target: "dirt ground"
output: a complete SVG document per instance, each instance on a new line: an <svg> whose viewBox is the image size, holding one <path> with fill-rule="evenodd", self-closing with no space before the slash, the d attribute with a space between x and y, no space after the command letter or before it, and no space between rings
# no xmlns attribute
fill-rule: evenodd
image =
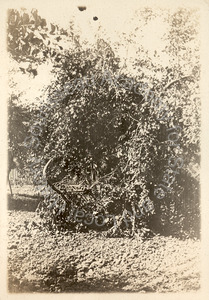
<svg viewBox="0 0 209 300"><path fill-rule="evenodd" d="M8 218L9 224L8 235L9 239L8 246L8 285L10 293L29 292L101 292L185 292L197 291L200 287L200 241L189 239L183 241L176 238L159 236L143 241L140 237L128 238L107 238L101 233L92 232L88 233L57 233L53 235L42 227L38 215L34 212L38 202L37 198L23 196L17 201L8 201Z"/></svg>

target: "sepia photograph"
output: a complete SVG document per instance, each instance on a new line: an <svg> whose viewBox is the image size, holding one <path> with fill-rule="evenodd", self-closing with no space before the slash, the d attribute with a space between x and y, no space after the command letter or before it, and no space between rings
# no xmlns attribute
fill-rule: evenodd
<svg viewBox="0 0 209 300"><path fill-rule="evenodd" d="M209 9L208 1L137 1L98 1L62 0L58 1L9 1L5 10L3 31L5 35L4 73L6 82L6 148L6 165L5 212L1 227L6 230L2 240L5 245L5 277L7 295L18 297L39 293L48 295L67 294L76 298L86 294L105 294L142 296L146 295L193 294L197 297L201 291L201 267L208 262L201 260L202 230L201 154L202 150L201 135L203 104L204 71L202 65L204 57L203 44L203 13Z"/></svg>

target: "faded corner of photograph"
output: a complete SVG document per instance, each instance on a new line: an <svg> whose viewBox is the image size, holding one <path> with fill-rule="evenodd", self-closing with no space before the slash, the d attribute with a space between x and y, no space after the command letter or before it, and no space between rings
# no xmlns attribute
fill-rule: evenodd
<svg viewBox="0 0 209 300"><path fill-rule="evenodd" d="M7 183L8 242L7 246L8 294L33 293L137 293L184 293L200 291L200 214L200 136L201 114L200 79L200 8L190 6L158 7L133 1L111 1L84 2L68 1L62 6L58 2L49 9L39 0L36 6L12 7L8 8L6 23L8 65L8 160Z"/></svg>

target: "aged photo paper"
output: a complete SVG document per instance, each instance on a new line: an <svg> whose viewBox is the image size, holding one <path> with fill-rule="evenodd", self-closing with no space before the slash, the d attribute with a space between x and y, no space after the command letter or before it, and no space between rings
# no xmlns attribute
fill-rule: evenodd
<svg viewBox="0 0 209 300"><path fill-rule="evenodd" d="M192 299L209 299L209 199L208 195L209 161L208 157L209 137L209 79L209 1L194 0L190 1L96 0L6 1L0 0L1 28L0 32L1 48L1 128L0 151L1 167L0 236L1 240L0 263L0 299L44 298L100 299L112 297L118 299L129 297L133 299L158 297Z"/></svg>

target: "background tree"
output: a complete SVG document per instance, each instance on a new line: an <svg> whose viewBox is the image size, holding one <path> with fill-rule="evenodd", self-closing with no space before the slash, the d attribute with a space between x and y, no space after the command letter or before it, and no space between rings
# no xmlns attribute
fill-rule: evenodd
<svg viewBox="0 0 209 300"><path fill-rule="evenodd" d="M41 151L41 148L37 149L37 154L32 154L25 145L24 141L29 137L31 127L36 117L39 104L34 102L30 101L30 105L26 102L22 101L24 91L18 90L15 74L21 73L23 82L30 75L31 83L38 74L38 66L45 65L51 61L52 63L59 61L62 53L72 40L69 36L67 31L51 23L47 23L46 19L40 17L36 8L29 12L25 9L8 9L7 35L7 46L11 65L11 69L9 72L9 78L10 94L8 106L8 136L9 148L13 156L19 161L18 168L23 171L22 176L27 167L29 161L30 163L31 155L39 155ZM76 40L76 35L73 39Z"/></svg>

